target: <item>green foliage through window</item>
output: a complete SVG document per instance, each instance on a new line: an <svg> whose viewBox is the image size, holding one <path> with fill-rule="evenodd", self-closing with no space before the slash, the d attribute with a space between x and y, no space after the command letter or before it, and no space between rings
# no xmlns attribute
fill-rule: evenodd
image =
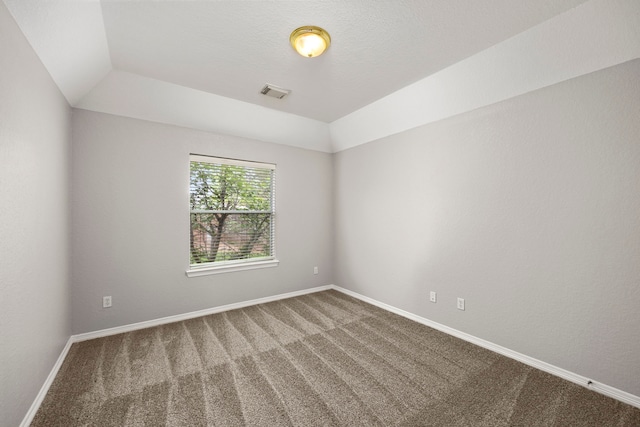
<svg viewBox="0 0 640 427"><path fill-rule="evenodd" d="M238 262L256 258L274 258L274 167L270 165L192 155L190 165L190 247L191 265L234 261Z"/></svg>

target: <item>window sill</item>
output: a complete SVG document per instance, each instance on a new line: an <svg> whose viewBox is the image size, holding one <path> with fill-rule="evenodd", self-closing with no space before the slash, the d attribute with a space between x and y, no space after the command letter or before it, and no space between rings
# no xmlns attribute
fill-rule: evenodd
<svg viewBox="0 0 640 427"><path fill-rule="evenodd" d="M227 273L231 272L249 270L265 268L276 267L279 265L279 260L275 259L271 260L241 263L237 263L222 265L214 265L199 267L192 267L185 272L188 277L197 277L207 275Z"/></svg>

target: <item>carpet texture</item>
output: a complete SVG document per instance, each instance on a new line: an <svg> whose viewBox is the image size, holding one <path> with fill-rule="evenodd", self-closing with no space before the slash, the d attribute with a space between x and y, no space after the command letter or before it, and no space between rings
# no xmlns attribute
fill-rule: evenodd
<svg viewBox="0 0 640 427"><path fill-rule="evenodd" d="M326 291L74 344L33 421L33 426L461 426L640 426L640 410L489 351L334 291Z"/></svg>

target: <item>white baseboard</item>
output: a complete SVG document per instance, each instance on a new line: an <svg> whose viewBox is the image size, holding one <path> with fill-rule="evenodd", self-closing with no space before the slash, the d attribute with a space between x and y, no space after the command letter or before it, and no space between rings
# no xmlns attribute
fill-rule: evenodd
<svg viewBox="0 0 640 427"><path fill-rule="evenodd" d="M417 322L492 351L523 363L553 375L593 390L602 394L638 408L640 408L640 397L604 384L593 381L588 378L547 363L479 338L419 316L349 290L332 284L331 288L358 299Z"/></svg>
<svg viewBox="0 0 640 427"><path fill-rule="evenodd" d="M27 427L30 425L56 376L71 347L73 342L70 336L62 351L43 385L20 425L20 427Z"/></svg>
<svg viewBox="0 0 640 427"><path fill-rule="evenodd" d="M245 307L279 300L332 289L333 285L323 286L266 297L210 308L192 312L126 325L71 336L72 342L79 342L118 334L153 327L170 323L182 321Z"/></svg>

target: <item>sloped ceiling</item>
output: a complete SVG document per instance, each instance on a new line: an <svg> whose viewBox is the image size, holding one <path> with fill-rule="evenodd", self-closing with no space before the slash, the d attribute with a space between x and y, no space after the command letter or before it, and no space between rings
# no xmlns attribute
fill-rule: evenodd
<svg viewBox="0 0 640 427"><path fill-rule="evenodd" d="M496 0L479 2L462 0L192 1L49 0L3 0L69 103L75 107L331 152L344 149L639 57L640 53L640 1L631 0ZM289 47L289 32L302 25L320 25L331 33L332 45L323 56L310 59L299 56ZM293 90L287 98L279 100L262 96L259 91L266 82Z"/></svg>

